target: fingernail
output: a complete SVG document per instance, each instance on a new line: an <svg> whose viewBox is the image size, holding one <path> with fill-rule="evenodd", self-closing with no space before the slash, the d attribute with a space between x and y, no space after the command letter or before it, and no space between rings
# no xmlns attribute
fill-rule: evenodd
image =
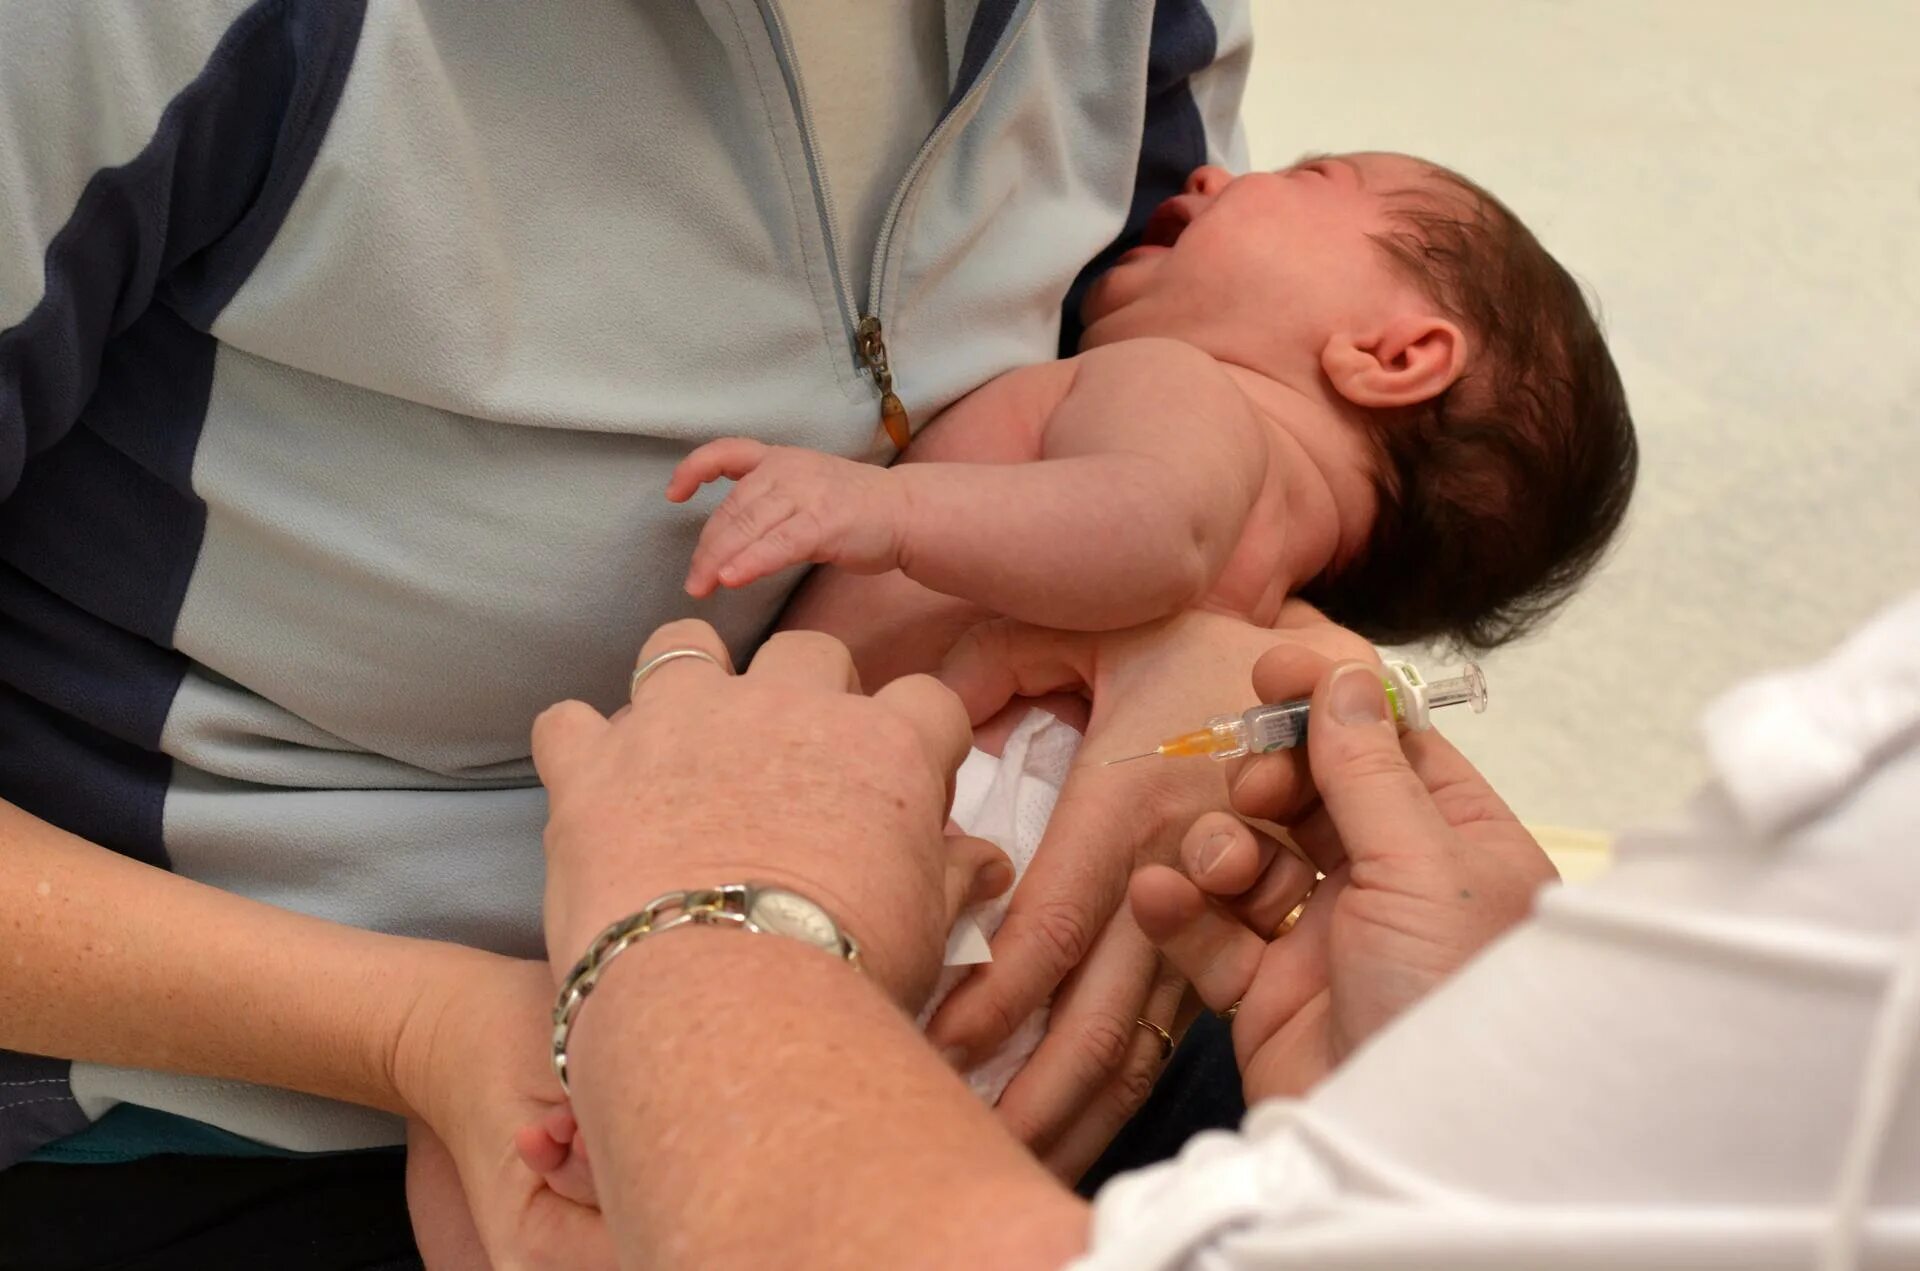
<svg viewBox="0 0 1920 1271"><path fill-rule="evenodd" d="M1220 831L1211 835L1201 844L1196 856L1196 865L1195 874L1203 876L1211 872L1225 854L1233 841L1233 837L1229 832Z"/></svg>
<svg viewBox="0 0 1920 1271"><path fill-rule="evenodd" d="M1386 702L1377 671L1363 665L1355 664L1339 668L1335 673L1328 698L1330 708L1336 722L1345 725L1377 724L1386 721Z"/></svg>
<svg viewBox="0 0 1920 1271"><path fill-rule="evenodd" d="M1243 763L1239 770L1231 779L1229 789L1229 795L1230 801L1238 797L1242 789L1253 775L1256 764L1250 761Z"/></svg>
<svg viewBox="0 0 1920 1271"><path fill-rule="evenodd" d="M941 1052L941 1057L947 1065L957 1071L964 1070L967 1059L967 1053L964 1048L957 1046L946 1047Z"/></svg>

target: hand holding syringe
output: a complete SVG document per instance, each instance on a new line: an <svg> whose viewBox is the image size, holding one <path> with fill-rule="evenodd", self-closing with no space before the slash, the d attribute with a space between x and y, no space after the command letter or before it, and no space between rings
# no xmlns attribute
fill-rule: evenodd
<svg viewBox="0 0 1920 1271"><path fill-rule="evenodd" d="M1305 698L1281 703L1257 705L1240 715L1217 715L1202 729L1167 739L1152 751L1107 761L1111 764L1158 756L1175 757L1206 755L1221 761L1305 744L1310 706ZM1477 665L1468 662L1451 678L1428 682L1412 664L1398 659L1384 662L1382 681L1388 703L1402 729L1421 732L1431 727L1430 713L1433 708L1466 704L1476 713L1484 712L1487 701L1486 681Z"/></svg>

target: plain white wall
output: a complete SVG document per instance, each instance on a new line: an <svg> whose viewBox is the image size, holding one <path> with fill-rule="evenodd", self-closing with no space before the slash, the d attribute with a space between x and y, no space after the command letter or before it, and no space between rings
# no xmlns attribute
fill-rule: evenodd
<svg viewBox="0 0 1920 1271"><path fill-rule="evenodd" d="M1484 659L1494 705L1479 719L1448 718L1448 731L1530 822L1612 831L1671 812L1704 772L1693 732L1700 706L1739 676L1812 658L1883 604L1920 584L1920 4L1731 3L1726 0L1453 0L1441 5L1384 0L1371 5L1255 0L1256 61L1245 110L1254 164L1279 167L1304 150L1395 149L1446 162L1496 191L1598 295L1642 440L1642 473L1634 510L1615 558L1542 636Z"/></svg>

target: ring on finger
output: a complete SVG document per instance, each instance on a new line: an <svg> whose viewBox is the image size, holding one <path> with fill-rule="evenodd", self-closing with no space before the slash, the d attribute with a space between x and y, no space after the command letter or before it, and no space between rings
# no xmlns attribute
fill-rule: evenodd
<svg viewBox="0 0 1920 1271"><path fill-rule="evenodd" d="M1144 1018L1136 1018L1136 1024L1154 1034L1160 1043L1161 1051L1161 1059L1163 1063L1172 1057L1175 1047L1175 1042L1170 1032L1161 1026Z"/></svg>
<svg viewBox="0 0 1920 1271"><path fill-rule="evenodd" d="M725 670L718 659L704 650L692 648L677 648L664 651L647 660L634 670L630 679L629 700L633 699L646 679L661 666L670 661L685 658L698 658Z"/></svg>
<svg viewBox="0 0 1920 1271"><path fill-rule="evenodd" d="M1217 1018L1229 1023L1235 1019L1244 999L1238 999L1223 1010L1217 1013Z"/></svg>
<svg viewBox="0 0 1920 1271"><path fill-rule="evenodd" d="M1321 879L1318 876L1296 904L1279 922L1273 934L1273 939L1278 939L1290 933L1304 913Z"/></svg>

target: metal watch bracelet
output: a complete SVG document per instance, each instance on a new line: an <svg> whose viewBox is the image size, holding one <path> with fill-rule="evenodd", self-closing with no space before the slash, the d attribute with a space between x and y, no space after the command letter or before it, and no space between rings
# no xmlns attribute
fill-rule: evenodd
<svg viewBox="0 0 1920 1271"><path fill-rule="evenodd" d="M600 932L564 978L553 1011L551 1064L564 1092L570 1094L567 1048L571 1032L583 1006L612 960L641 939L687 925L734 926L751 933L786 936L838 956L859 970L860 947L818 904L792 891L768 885L747 883L666 893Z"/></svg>

